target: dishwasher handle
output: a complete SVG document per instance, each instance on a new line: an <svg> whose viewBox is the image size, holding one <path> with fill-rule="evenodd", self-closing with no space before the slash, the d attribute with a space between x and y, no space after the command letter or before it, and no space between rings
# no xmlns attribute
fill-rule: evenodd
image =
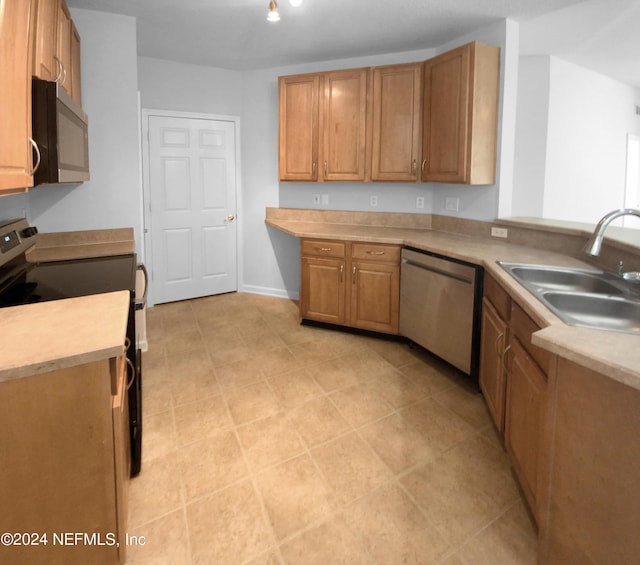
<svg viewBox="0 0 640 565"><path fill-rule="evenodd" d="M466 265L424 253L415 252L407 249L403 249L402 256L402 263L416 268L460 281L467 284L475 284L476 272L476 267Z"/></svg>

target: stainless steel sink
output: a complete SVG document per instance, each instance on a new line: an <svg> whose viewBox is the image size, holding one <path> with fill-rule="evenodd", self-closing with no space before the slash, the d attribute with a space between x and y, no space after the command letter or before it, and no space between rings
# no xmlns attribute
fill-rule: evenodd
<svg viewBox="0 0 640 565"><path fill-rule="evenodd" d="M601 270L499 262L501 266L567 324L631 333L640 333L640 292L630 283L612 273Z"/></svg>
<svg viewBox="0 0 640 565"><path fill-rule="evenodd" d="M617 286L612 282L608 280L605 273L601 271L579 270L525 265L513 265L507 269L515 278L524 283L547 289L566 291L619 295L624 294L625 290Z"/></svg>
<svg viewBox="0 0 640 565"><path fill-rule="evenodd" d="M633 333L640 333L640 301L618 296L590 294L578 294L548 291L542 294L543 299L565 322L577 325Z"/></svg>

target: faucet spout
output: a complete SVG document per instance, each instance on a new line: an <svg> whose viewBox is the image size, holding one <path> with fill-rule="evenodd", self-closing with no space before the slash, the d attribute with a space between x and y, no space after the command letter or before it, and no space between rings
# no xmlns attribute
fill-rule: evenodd
<svg viewBox="0 0 640 565"><path fill-rule="evenodd" d="M600 252L605 231L611 222L619 217L627 215L632 215L640 217L640 210L631 208L625 208L610 212L601 218L596 227L592 235L585 246L585 251L587 255L594 256L598 256Z"/></svg>

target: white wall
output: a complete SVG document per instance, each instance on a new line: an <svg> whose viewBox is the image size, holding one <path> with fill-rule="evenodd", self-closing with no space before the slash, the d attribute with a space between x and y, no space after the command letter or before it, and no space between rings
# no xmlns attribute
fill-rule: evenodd
<svg viewBox="0 0 640 565"><path fill-rule="evenodd" d="M542 55L522 58L520 68L515 166L514 215L538 217L595 224L607 211L623 207L626 175L627 134L640 132L640 119L635 113L635 106L640 98L640 93L632 87L598 73L552 56Z"/></svg>
<svg viewBox="0 0 640 565"><path fill-rule="evenodd" d="M91 180L81 185L37 187L28 193L29 220L42 231L59 231L127 227L133 227L137 244L142 241L139 145L137 82L136 23L134 18L86 10L71 10L72 17L81 37L82 93L83 107L89 118L89 152Z"/></svg>

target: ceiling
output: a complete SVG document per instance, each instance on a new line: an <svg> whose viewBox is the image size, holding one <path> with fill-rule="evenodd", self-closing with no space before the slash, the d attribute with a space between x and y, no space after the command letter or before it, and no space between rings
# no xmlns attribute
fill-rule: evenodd
<svg viewBox="0 0 640 565"><path fill-rule="evenodd" d="M625 81L640 87L640 9L640 0L306 0L301 6L293 9L287 0L279 0L280 23L266 22L268 0L66 0L70 7L129 15L137 19L138 55L235 70L248 70L437 47L451 40L507 17L519 22L524 53L553 53L617 78L624 75ZM608 59L610 51L615 57L616 65L612 66Z"/></svg>

